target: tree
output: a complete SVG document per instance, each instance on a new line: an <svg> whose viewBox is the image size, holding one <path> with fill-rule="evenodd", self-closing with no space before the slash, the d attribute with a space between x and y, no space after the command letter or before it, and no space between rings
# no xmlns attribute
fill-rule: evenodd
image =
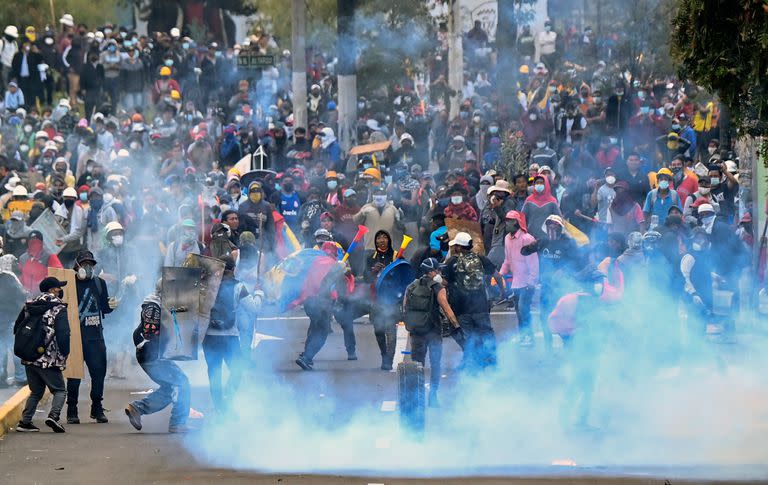
<svg viewBox="0 0 768 485"><path fill-rule="evenodd" d="M83 22L92 27L100 26L109 21L115 22L117 11L117 0L105 0L97 2L90 0L56 0L54 14L55 18L52 17L50 4L49 0L20 0L0 2L0 26L15 25L19 26L21 32L28 25L36 26L38 33L42 33L46 25L59 29L58 19L65 13L69 13L73 15L77 23Z"/></svg>
<svg viewBox="0 0 768 485"><path fill-rule="evenodd" d="M690 79L718 96L730 115L732 125L744 133L755 136L768 134L768 6L761 0L681 0L677 13L672 22L672 54L678 65L681 78Z"/></svg>

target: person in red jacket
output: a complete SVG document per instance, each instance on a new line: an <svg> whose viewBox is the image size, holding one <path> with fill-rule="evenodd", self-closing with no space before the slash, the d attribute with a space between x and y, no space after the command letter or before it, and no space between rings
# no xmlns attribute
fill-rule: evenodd
<svg viewBox="0 0 768 485"><path fill-rule="evenodd" d="M22 284L27 291L31 293L36 293L41 281L48 276L48 268L64 268L57 256L45 250L43 242L43 234L39 231L35 230L30 232L27 242L27 251L20 256L19 261L19 267L21 275L20 279Z"/></svg>

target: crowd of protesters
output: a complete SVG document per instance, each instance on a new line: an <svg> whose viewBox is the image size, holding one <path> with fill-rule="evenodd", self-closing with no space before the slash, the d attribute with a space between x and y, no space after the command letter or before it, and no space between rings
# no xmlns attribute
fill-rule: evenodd
<svg viewBox="0 0 768 485"><path fill-rule="evenodd" d="M690 321L705 332L722 292L735 292L753 242L749 204L739 186L740 166L727 140L727 123L716 102L694 86L672 78L656 79L627 71L621 59L603 57L590 29L561 41L551 20L541 32L522 31L518 47L522 57L515 73L497 72L488 37L479 24L467 35L465 84L458 93L447 85L447 44L441 36L419 79L404 71L401 82L358 97L357 144L389 142L388 148L350 156L337 141L338 89L330 64L318 53L309 62L308 126L295 126L290 81L291 54L263 31L232 47L196 41L179 29L143 36L121 25L87 26L65 13L56 29L7 26L0 44L3 90L0 159L4 295L18 295L3 301L3 345L10 343L7 329L26 299L36 295L49 266L72 268L93 260L111 295L152 293L161 266L180 266L189 253L226 259L227 269L244 281L255 266L271 267L293 249L280 227L286 226L302 247L345 253L361 224L368 229L360 249L350 255L347 271L365 289L392 260L406 235L415 241L404 253L415 269L442 282L448 293L435 290L454 337L471 356L466 365L495 366L495 339L488 315L490 280L515 307L520 346L537 345L533 328L541 323L545 346L551 346L553 331L567 341L574 328L546 323L564 296L601 278L598 295L616 305L622 294L651 301L663 293L665 314L674 321L676 304L685 303ZM394 329L400 316L356 293L321 292L304 306L312 321L306 350L296 362L308 371L329 330L332 315L344 328L348 359L357 359L350 319L371 312L384 370L392 369ZM209 371L241 357L240 338L247 350L252 326L206 335ZM236 56L244 49L276 58L256 76L237 68ZM65 233L53 242L33 225L48 209ZM255 153L263 153L265 170L258 179L241 182L254 165L237 163ZM130 334L108 326L105 331L121 338L108 344L118 353L131 348ZM142 318L157 324L157 294L141 307ZM421 362L428 347L434 361L433 337L419 340ZM126 318L113 325L132 327L140 298ZM128 417L152 411L153 406L133 404ZM343 311L331 311L322 301L339 297ZM211 376L214 401L221 398L221 379ZM0 385L6 384L5 346L0 363ZM506 82L514 83L512 98L498 94ZM542 321L535 323L530 308L538 302ZM110 370L120 374L119 357L110 357ZM16 365L15 382L26 383L23 369ZM459 103L452 118L451 99Z"/></svg>

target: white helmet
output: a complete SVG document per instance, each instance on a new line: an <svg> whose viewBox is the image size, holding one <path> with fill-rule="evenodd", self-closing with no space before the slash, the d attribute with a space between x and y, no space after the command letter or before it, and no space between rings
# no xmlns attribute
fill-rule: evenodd
<svg viewBox="0 0 768 485"><path fill-rule="evenodd" d="M12 25L8 25L4 30L4 34L9 36L15 39L18 38L18 30L16 26Z"/></svg>
<svg viewBox="0 0 768 485"><path fill-rule="evenodd" d="M68 188L65 188L62 194L62 196L66 198L67 197L76 198L78 197L78 193L75 189L71 187L66 187Z"/></svg>
<svg viewBox="0 0 768 485"><path fill-rule="evenodd" d="M26 197L28 196L28 192L26 188L22 185L18 185L13 189L12 196L21 196Z"/></svg>
<svg viewBox="0 0 768 485"><path fill-rule="evenodd" d="M124 229L122 225L118 222L114 221L107 224L106 223L105 230L105 234L108 235L112 232L115 231L124 231Z"/></svg>

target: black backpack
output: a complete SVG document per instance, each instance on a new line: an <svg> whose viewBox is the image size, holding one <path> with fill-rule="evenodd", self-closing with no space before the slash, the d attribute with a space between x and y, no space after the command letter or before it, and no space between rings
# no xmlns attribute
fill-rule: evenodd
<svg viewBox="0 0 768 485"><path fill-rule="evenodd" d="M424 282L424 278L419 278L408 286L405 293L404 320L406 328L409 332L417 334L425 334L432 329L435 316L434 313L434 295L428 280Z"/></svg>
<svg viewBox="0 0 768 485"><path fill-rule="evenodd" d="M44 318L45 312L39 312L31 313L26 306L17 318L14 328L14 355L27 362L35 362L45 354L45 323Z"/></svg>

